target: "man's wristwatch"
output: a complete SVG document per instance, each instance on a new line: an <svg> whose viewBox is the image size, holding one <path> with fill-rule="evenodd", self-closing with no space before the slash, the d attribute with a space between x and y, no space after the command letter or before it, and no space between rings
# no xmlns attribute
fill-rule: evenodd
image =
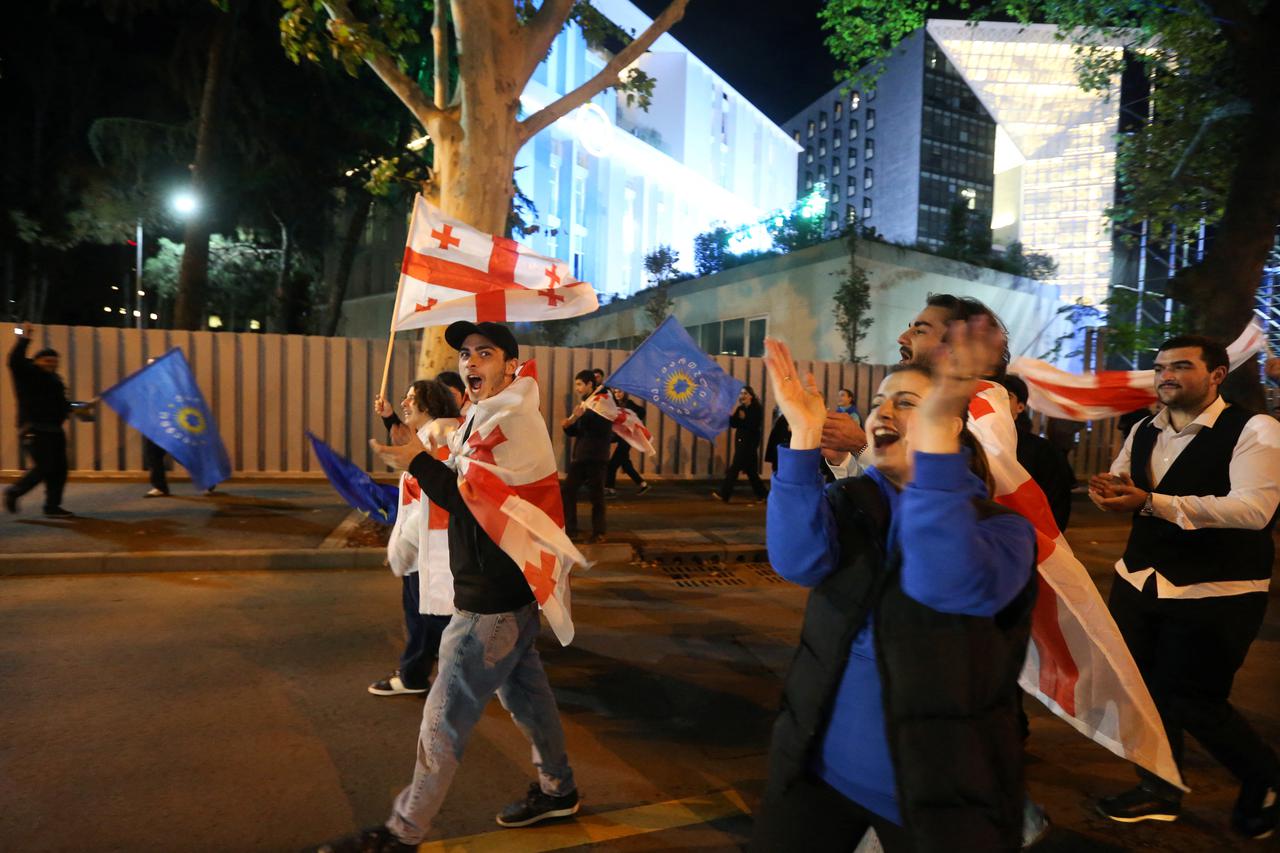
<svg viewBox="0 0 1280 853"><path fill-rule="evenodd" d="M1153 493L1148 492L1143 505L1139 510L1139 514L1145 516L1152 516L1154 512L1153 505Z"/></svg>

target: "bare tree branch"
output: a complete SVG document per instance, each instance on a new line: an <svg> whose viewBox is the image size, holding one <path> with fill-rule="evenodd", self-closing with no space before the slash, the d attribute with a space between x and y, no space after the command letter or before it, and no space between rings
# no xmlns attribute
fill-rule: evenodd
<svg viewBox="0 0 1280 853"><path fill-rule="evenodd" d="M554 39L564 27L576 0L544 0L543 4L534 15L525 24L523 28L526 32L527 46L520 79L525 82L531 77L538 64L544 59Z"/></svg>
<svg viewBox="0 0 1280 853"><path fill-rule="evenodd" d="M431 102L418 84L401 70L396 62L383 45L373 42L371 55L364 57L366 63L384 83L402 102L429 133L436 134L436 129L432 127L453 119L448 113ZM333 21L350 24L359 23L345 0L324 0L324 6Z"/></svg>
<svg viewBox="0 0 1280 853"><path fill-rule="evenodd" d="M437 108L443 110L448 107L449 51L447 32L447 4L442 0L436 0L431 31L433 40L434 66L433 70L434 80L434 100Z"/></svg>
<svg viewBox="0 0 1280 853"><path fill-rule="evenodd" d="M656 39L682 18L689 0L673 0L642 34L615 55L598 74L582 85L526 119L520 123L520 140L526 141L567 113L588 102L593 96L606 89L617 84L619 73L647 50Z"/></svg>

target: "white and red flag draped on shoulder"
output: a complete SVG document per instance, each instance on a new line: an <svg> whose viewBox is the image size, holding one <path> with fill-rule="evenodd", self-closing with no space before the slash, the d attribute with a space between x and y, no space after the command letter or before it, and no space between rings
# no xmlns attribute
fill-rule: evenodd
<svg viewBox="0 0 1280 853"><path fill-rule="evenodd" d="M598 308L597 296L590 284L574 279L567 262L537 255L513 240L481 232L457 220L450 219L419 195L415 202L403 263L393 325L394 331L444 325L460 320L483 322L541 321L583 315Z"/></svg>
<svg viewBox="0 0 1280 853"><path fill-rule="evenodd" d="M1021 377L1028 386L1030 408L1049 416L1071 420L1096 420L1116 417L1148 406L1156 401L1152 371L1102 371L1084 374L1071 374L1040 360L1021 357L1010 363L1009 371ZM1255 317L1238 338L1227 347L1230 369L1234 370L1256 354L1267 349L1265 333Z"/></svg>
<svg viewBox="0 0 1280 853"><path fill-rule="evenodd" d="M463 425L449 438L450 456L446 463L457 472L461 495L482 529L519 567L558 640L567 646L574 637L570 603L570 573L572 566L589 564L564 531L564 515L554 450L539 408L539 392L533 360L521 365L514 381L501 392L472 406Z"/></svg>
<svg viewBox="0 0 1280 853"><path fill-rule="evenodd" d="M996 489L995 500L1029 519L1036 530L1039 586L1026 662L1020 680L1021 686L1073 727L1119 756L1136 763L1178 786L1183 784L1158 713L1134 661L1094 583L1058 529L1044 494L1016 459L1017 436L1004 387L984 381L970 403L968 425L986 452Z"/></svg>
<svg viewBox="0 0 1280 853"><path fill-rule="evenodd" d="M632 409L623 406L619 406L607 390L601 389L592 395L585 403L587 407L612 423L614 433L635 449L650 455L657 454L652 442L652 434Z"/></svg>

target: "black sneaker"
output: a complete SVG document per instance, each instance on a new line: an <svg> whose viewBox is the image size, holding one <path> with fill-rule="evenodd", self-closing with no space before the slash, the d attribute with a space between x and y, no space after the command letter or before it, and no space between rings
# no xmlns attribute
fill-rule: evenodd
<svg viewBox="0 0 1280 853"><path fill-rule="evenodd" d="M1249 785L1243 786L1234 808L1231 823L1233 830L1248 838L1257 840L1266 839L1274 833L1280 821L1280 782L1264 788Z"/></svg>
<svg viewBox="0 0 1280 853"><path fill-rule="evenodd" d="M1096 805L1097 811L1105 817L1118 822L1131 823L1152 820L1171 822L1177 820L1180 812L1180 802L1162 796L1141 783L1134 788L1114 796L1099 799Z"/></svg>
<svg viewBox="0 0 1280 853"><path fill-rule="evenodd" d="M10 489L5 489L3 497L3 502L5 510L10 513L18 513L18 496Z"/></svg>
<svg viewBox="0 0 1280 853"><path fill-rule="evenodd" d="M547 819L571 816L579 810L579 796L576 789L567 795L556 797L543 793L537 781L530 785L526 798L508 805L496 818L498 824L505 827L524 827Z"/></svg>
<svg viewBox="0 0 1280 853"><path fill-rule="evenodd" d="M51 507L45 507L42 514L47 517L62 518L67 518L74 517L74 513L65 509L60 506L55 506Z"/></svg>
<svg viewBox="0 0 1280 853"><path fill-rule="evenodd" d="M613 499L617 497L617 493L616 488L606 488L604 491L605 499Z"/></svg>
<svg viewBox="0 0 1280 853"><path fill-rule="evenodd" d="M357 833L331 841L314 848L310 853L412 853L418 849L418 845L407 844L397 839L385 825L366 829Z"/></svg>
<svg viewBox="0 0 1280 853"><path fill-rule="evenodd" d="M647 481L642 481L638 488L637 494L642 495L646 493L651 487Z"/></svg>
<svg viewBox="0 0 1280 853"><path fill-rule="evenodd" d="M415 688L407 686L402 680L398 670L386 678L375 682L368 687L368 692L375 695L384 696L415 694L422 694L427 692L429 687Z"/></svg>

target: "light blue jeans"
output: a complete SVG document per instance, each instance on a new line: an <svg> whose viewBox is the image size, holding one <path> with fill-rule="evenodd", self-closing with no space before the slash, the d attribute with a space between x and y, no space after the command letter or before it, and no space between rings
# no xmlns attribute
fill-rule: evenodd
<svg viewBox="0 0 1280 853"><path fill-rule="evenodd" d="M421 844L443 802L472 731L494 693L532 746L532 758L542 792L554 796L568 795L576 788L565 750L565 740L555 700L535 646L540 627L538 606L532 603L514 612L485 615L458 610L443 633L440 646L438 672L427 697L419 736L413 782L398 794L387 826L403 843Z"/></svg>

